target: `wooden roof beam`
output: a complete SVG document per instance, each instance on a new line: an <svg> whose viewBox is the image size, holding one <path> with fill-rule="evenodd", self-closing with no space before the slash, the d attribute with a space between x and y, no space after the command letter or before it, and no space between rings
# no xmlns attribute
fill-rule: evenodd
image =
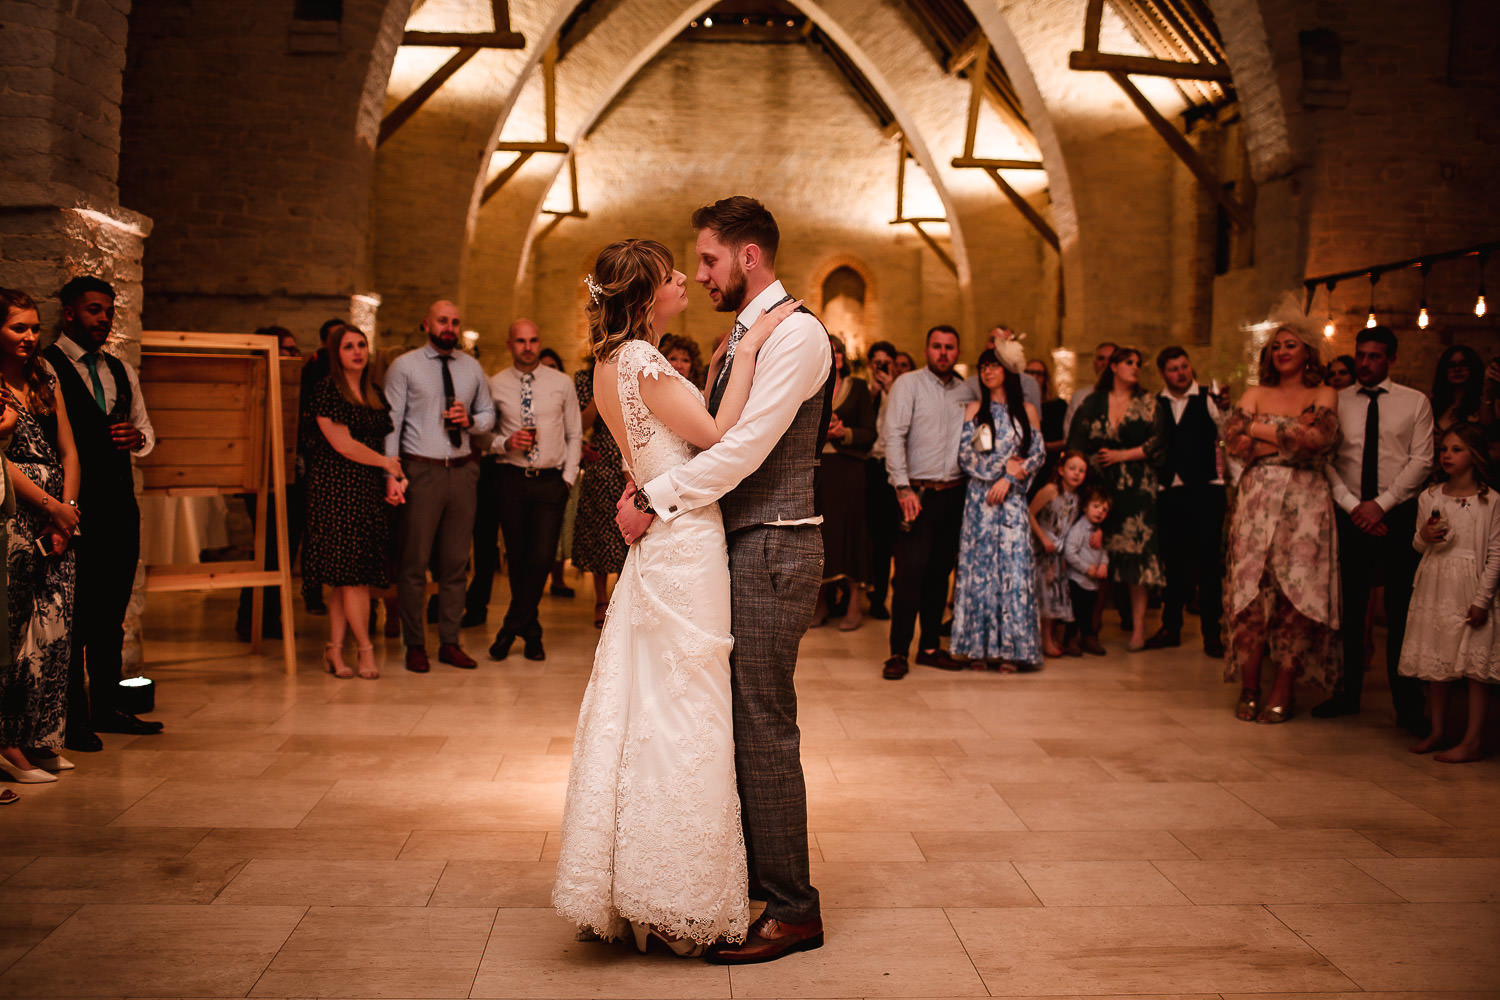
<svg viewBox="0 0 1500 1000"><path fill-rule="evenodd" d="M1232 84L1233 80L1230 67L1224 64L1186 62L1138 56L1092 51L1073 51L1069 57L1070 69L1081 71L1101 71L1113 74L1123 73Z"/></svg>
<svg viewBox="0 0 1500 1000"><path fill-rule="evenodd" d="M481 50L477 47L469 46L460 49L382 119L377 139L377 147L382 144L413 116L430 97L465 64Z"/></svg>

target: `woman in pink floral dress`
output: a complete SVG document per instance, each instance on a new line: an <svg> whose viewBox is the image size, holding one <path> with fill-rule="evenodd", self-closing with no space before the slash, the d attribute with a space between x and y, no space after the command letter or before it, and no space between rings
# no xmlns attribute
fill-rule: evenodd
<svg viewBox="0 0 1500 1000"><path fill-rule="evenodd" d="M1228 576L1225 597L1229 634L1226 679L1242 682L1235 716L1246 721L1282 723L1292 716L1293 684L1298 681L1330 691L1338 675L1340 648L1338 637L1340 596L1334 506L1324 470L1340 439L1335 390L1324 384L1317 350L1297 331L1285 325L1277 330L1260 354L1259 385L1248 389L1223 431L1229 452L1246 465L1240 480L1230 527ZM1261 667L1268 650L1275 670L1271 691L1262 708Z"/></svg>

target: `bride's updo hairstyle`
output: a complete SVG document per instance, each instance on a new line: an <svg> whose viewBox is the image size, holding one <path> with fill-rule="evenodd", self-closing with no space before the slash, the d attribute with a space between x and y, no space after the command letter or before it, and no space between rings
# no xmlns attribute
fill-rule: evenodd
<svg viewBox="0 0 1500 1000"><path fill-rule="evenodd" d="M609 361L626 342L633 340L653 341L654 302L658 291L674 268L673 256L666 246L653 240L629 239L610 244L599 253L592 275L585 278L591 300L587 309L591 351L598 361Z"/></svg>

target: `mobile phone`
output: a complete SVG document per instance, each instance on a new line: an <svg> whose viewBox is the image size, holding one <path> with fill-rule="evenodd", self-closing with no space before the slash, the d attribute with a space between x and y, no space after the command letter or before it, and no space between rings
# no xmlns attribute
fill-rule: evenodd
<svg viewBox="0 0 1500 1000"><path fill-rule="evenodd" d="M40 555L44 557L49 557L53 554L48 543L48 536L38 536L33 542Z"/></svg>

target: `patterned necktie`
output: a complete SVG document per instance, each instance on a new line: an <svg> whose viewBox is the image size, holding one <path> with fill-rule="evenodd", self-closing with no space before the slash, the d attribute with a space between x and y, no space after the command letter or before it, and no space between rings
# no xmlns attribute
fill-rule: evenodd
<svg viewBox="0 0 1500 1000"><path fill-rule="evenodd" d="M1361 501L1374 500L1379 494L1378 480L1379 440L1380 433L1378 399L1386 390L1379 387L1358 389L1360 393L1369 399L1365 421L1361 463L1360 494Z"/></svg>
<svg viewBox="0 0 1500 1000"><path fill-rule="evenodd" d="M450 366L453 359L450 355L440 354L439 359L442 365L442 382L445 405L445 410L453 405L456 400L456 392ZM448 427L447 434L451 445L456 448L462 447L462 434L459 428L448 424L445 416L444 423Z"/></svg>
<svg viewBox="0 0 1500 1000"><path fill-rule="evenodd" d="M83 355L83 360L88 370L95 400L102 412L107 412L105 392L98 371L98 356L96 352L88 352Z"/></svg>
<svg viewBox="0 0 1500 1000"><path fill-rule="evenodd" d="M527 372L520 377L520 403L522 428L532 429L532 444L526 452L528 466L534 465L539 451L536 436L536 425L534 415L533 388L535 377L535 372Z"/></svg>
<svg viewBox="0 0 1500 1000"><path fill-rule="evenodd" d="M722 385L726 379L739 342L743 335L747 330L744 324L736 320L729 337L728 345L725 357L716 380L716 385Z"/></svg>

